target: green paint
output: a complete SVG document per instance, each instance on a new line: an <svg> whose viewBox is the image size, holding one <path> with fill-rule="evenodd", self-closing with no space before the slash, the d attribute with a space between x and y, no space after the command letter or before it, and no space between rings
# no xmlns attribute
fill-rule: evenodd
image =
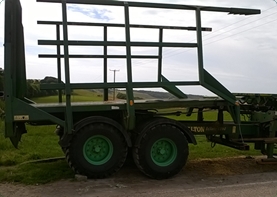
<svg viewBox="0 0 277 197"><path fill-rule="evenodd" d="M176 158L178 153L176 145L173 141L167 138L163 138L156 141L151 148L151 158L153 162L157 165L161 167L165 167L168 166L174 162Z"/></svg>
<svg viewBox="0 0 277 197"><path fill-rule="evenodd" d="M110 140L106 137L102 135L97 135L88 139L85 143L83 147L83 153L86 160L90 163L94 165L102 165L108 162L111 158L113 154L113 145Z"/></svg>

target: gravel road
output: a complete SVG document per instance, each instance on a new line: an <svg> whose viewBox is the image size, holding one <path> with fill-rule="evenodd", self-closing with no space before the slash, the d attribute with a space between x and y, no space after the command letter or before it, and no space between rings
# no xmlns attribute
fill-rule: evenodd
<svg viewBox="0 0 277 197"><path fill-rule="evenodd" d="M134 165L130 165L126 166L113 176L107 179L95 180L86 180L85 177L78 177L78 180L63 180L56 182L43 185L25 185L10 183L4 183L0 184L0 197L52 197L56 196L63 197L84 196L82 197L95 196L108 196L115 197L140 196L163 197L171 196L200 197L214 197L218 196L231 197L249 197L277 197L277 165L257 165L255 159L235 158L229 158L227 159L220 159L206 160L190 161L180 174L170 179L164 180L153 180L146 177L139 172Z"/></svg>

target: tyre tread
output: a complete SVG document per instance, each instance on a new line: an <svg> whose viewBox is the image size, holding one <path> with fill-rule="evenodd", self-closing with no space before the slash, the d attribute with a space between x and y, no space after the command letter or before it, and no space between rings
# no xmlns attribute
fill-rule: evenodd
<svg viewBox="0 0 277 197"><path fill-rule="evenodd" d="M128 150L126 141L124 137L120 131L119 131L114 127L110 125L103 123L93 123L91 124L86 126L80 129L80 130L76 132L65 151L66 159L67 162L70 168L77 174L85 175L89 178L95 179L99 179L108 177L120 170L124 163L125 162ZM116 133L120 136L121 142L123 144L125 144L125 148L119 162L118 161L118 165L108 171L105 172L100 174L95 174L89 173L83 170L74 160L71 151L72 146L74 146L74 140L84 133L85 131L95 129L95 127L100 127L98 126L107 128L108 125L109 129Z"/></svg>
<svg viewBox="0 0 277 197"><path fill-rule="evenodd" d="M134 161L138 169L147 176L152 178L155 179L166 179L171 177L179 173L180 171L186 163L186 160L182 163L170 173L166 174L167 173L159 174L154 172L150 173L148 173L149 169L145 168L142 164L143 158L140 157L141 148L139 145L139 144L143 144L147 137L148 132L145 132L145 128L146 130L148 126L149 128L153 122L158 122L157 126L151 127L151 130L155 129L158 126L165 125L169 126L169 125L173 128L178 128L174 123L174 121L170 120L166 121L168 120L165 118L156 118L149 121L145 124L144 123L144 128L138 134L137 140L134 147L133 148L133 155ZM188 143L186 137L183 132L180 131L186 141L183 142L186 144L186 149L188 150ZM188 151L187 153L188 156ZM160 125L159 123L160 121Z"/></svg>

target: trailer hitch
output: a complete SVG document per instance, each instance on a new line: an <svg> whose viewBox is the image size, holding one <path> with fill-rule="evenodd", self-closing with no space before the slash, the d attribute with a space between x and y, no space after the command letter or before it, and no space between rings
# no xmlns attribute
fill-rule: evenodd
<svg viewBox="0 0 277 197"><path fill-rule="evenodd" d="M215 144L219 144L227 146L233 148L240 150L250 150L249 145L243 143L231 141L227 139L225 139L221 137L211 136L207 136L207 138L209 141L214 143Z"/></svg>

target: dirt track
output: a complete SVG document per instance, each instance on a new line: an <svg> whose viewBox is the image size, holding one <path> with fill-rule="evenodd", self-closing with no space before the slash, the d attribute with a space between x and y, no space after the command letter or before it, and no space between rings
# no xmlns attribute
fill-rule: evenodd
<svg viewBox="0 0 277 197"><path fill-rule="evenodd" d="M255 159L237 158L230 158L226 159L221 159L190 161L180 174L170 179L164 180L152 180L146 177L139 172L134 165L128 164L116 174L110 178L99 180L64 180L44 185L27 186L8 183L9 184L0 184L0 197L22 197L26 196L30 197L41 196L43 197L54 196L130 196L190 196L188 192L192 192L198 188L223 186L241 184L252 184L259 180L270 181L276 180L277 176L277 165L265 165L257 164ZM186 195L182 192L186 190ZM194 197L199 195L190 195Z"/></svg>

